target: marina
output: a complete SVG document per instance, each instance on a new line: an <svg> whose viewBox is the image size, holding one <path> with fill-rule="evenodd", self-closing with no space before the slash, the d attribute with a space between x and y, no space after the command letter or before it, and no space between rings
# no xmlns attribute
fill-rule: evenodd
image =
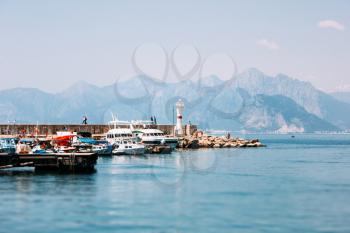
<svg viewBox="0 0 350 233"><path fill-rule="evenodd" d="M0 233L255 233L350 233L350 82L349 75L350 0L320 1L166 1L10 1L0 1L0 151Z"/></svg>
<svg viewBox="0 0 350 233"><path fill-rule="evenodd" d="M50 139L46 138L22 138L18 137L6 138L0 138L0 169L6 169L20 167L33 167L38 171L85 172L93 172L98 156L121 156L125 155L130 156L139 156L155 154L169 154L178 149L220 148L264 147L259 140L255 139L251 140L235 139L230 139L226 137L219 137L203 135L200 137L196 136L178 137L166 137L160 130L144 131L142 132L158 132L156 133L146 133L146 144L140 136L140 129L133 133L132 129L120 128L115 128L107 131L105 140L98 140L88 137L83 137L79 134L75 132L57 132L59 136L50 136ZM155 139L151 140L152 136ZM169 141L164 140L169 138Z"/></svg>
<svg viewBox="0 0 350 233"><path fill-rule="evenodd" d="M29 125L16 125L17 134L7 135L0 135L0 169L5 169L19 167L35 167L36 170L52 170L76 172L93 171L98 156L120 156L124 155L133 156L141 156L147 154L169 154L178 149L221 148L261 147L265 146L258 139L250 140L246 140L238 138L230 138L229 135L219 137L207 135L201 131L194 131L198 127L191 125L187 125L183 128L182 135L175 136L175 133L168 135L163 132L160 128L167 128L163 125L155 125L148 121L121 121L114 119L108 123L108 130L96 132L96 129L105 129L104 125L81 125L82 129L76 125L63 125L65 131L54 131L53 129L61 129L54 125L41 125L37 124L34 128ZM50 132L56 132L52 135L48 134L44 135L38 130L43 128L50 129ZM78 132L71 130L76 128L85 132ZM179 126L171 127L176 130ZM24 126L29 130L23 131Z"/></svg>

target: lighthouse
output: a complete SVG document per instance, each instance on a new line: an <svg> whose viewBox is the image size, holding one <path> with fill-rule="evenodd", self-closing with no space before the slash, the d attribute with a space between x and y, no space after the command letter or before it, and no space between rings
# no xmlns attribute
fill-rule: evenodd
<svg viewBox="0 0 350 233"><path fill-rule="evenodd" d="M183 135L182 122L184 106L184 102L180 99L176 102L176 111L177 119L175 129L175 134L181 136L179 135Z"/></svg>

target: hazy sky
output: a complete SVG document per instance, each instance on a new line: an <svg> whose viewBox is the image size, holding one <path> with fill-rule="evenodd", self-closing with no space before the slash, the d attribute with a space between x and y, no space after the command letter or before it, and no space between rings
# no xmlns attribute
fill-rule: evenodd
<svg viewBox="0 0 350 233"><path fill-rule="evenodd" d="M169 52L179 44L190 44L196 46L203 57L218 53L230 54L235 60L240 71L250 67L255 67L269 74L284 73L299 79L310 81L317 87L325 90L350 89L350 1L331 0L327 1L315 0L300 1L244 0L239 1L227 0L198 1L180 0L175 1L155 0L82 1L64 0L51 1L47 0L35 1L0 0L0 65L1 89L16 87L35 87L52 92L57 92L82 79L97 85L105 85L113 83L116 76L124 75L132 72L131 56L136 46L149 42L162 45ZM157 66L158 60L151 54L148 60L151 66Z"/></svg>

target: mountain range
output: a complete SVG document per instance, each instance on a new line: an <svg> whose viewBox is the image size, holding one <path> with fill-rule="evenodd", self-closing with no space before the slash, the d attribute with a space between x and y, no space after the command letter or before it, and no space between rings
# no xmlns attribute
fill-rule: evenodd
<svg viewBox="0 0 350 233"><path fill-rule="evenodd" d="M56 94L49 93L33 88L18 88L0 91L0 122L4 123L15 120L22 123L80 123L83 115L88 116L88 123L105 123L111 119L111 113L116 114L120 120L148 119L152 116L156 116L159 123L172 123L174 119L174 105L178 99L182 99L185 103L184 121L199 125L203 129L245 130L257 132L264 132L271 131L284 133L291 132L337 131L350 129L350 103L345 94L334 93L328 94L317 89L310 83L302 81L280 74L273 77L265 74L255 68L251 68L237 75L234 80L223 81L218 77L213 75L195 81L187 80L172 83L162 82L143 75L137 76L125 81L116 82L108 86L100 87L81 81L61 92Z"/></svg>
<svg viewBox="0 0 350 233"><path fill-rule="evenodd" d="M330 94L334 97L334 98L338 100L346 103L350 103L350 92L346 92L342 91L343 92L334 92Z"/></svg>

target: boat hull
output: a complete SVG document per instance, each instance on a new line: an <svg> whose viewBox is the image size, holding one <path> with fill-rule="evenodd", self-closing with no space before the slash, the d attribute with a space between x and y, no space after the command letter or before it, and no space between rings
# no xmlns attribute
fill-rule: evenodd
<svg viewBox="0 0 350 233"><path fill-rule="evenodd" d="M142 143L148 146L160 145L164 144L170 146L170 147L172 150L176 149L176 148L178 144L178 140L171 140L173 139L169 140L165 139L166 140L160 139L154 139L150 140L144 139L146 140L142 140Z"/></svg>
<svg viewBox="0 0 350 233"><path fill-rule="evenodd" d="M118 149L120 148L113 150L113 155L143 155L145 152L145 148L141 147L143 148L139 147L141 148L128 148Z"/></svg>
<svg viewBox="0 0 350 233"><path fill-rule="evenodd" d="M0 153L13 154L17 151L16 150L15 148L1 148L0 151Z"/></svg>
<svg viewBox="0 0 350 233"><path fill-rule="evenodd" d="M98 155L112 155L113 148L112 145L107 145L109 146L104 147L101 149L94 149L93 147L92 151Z"/></svg>

